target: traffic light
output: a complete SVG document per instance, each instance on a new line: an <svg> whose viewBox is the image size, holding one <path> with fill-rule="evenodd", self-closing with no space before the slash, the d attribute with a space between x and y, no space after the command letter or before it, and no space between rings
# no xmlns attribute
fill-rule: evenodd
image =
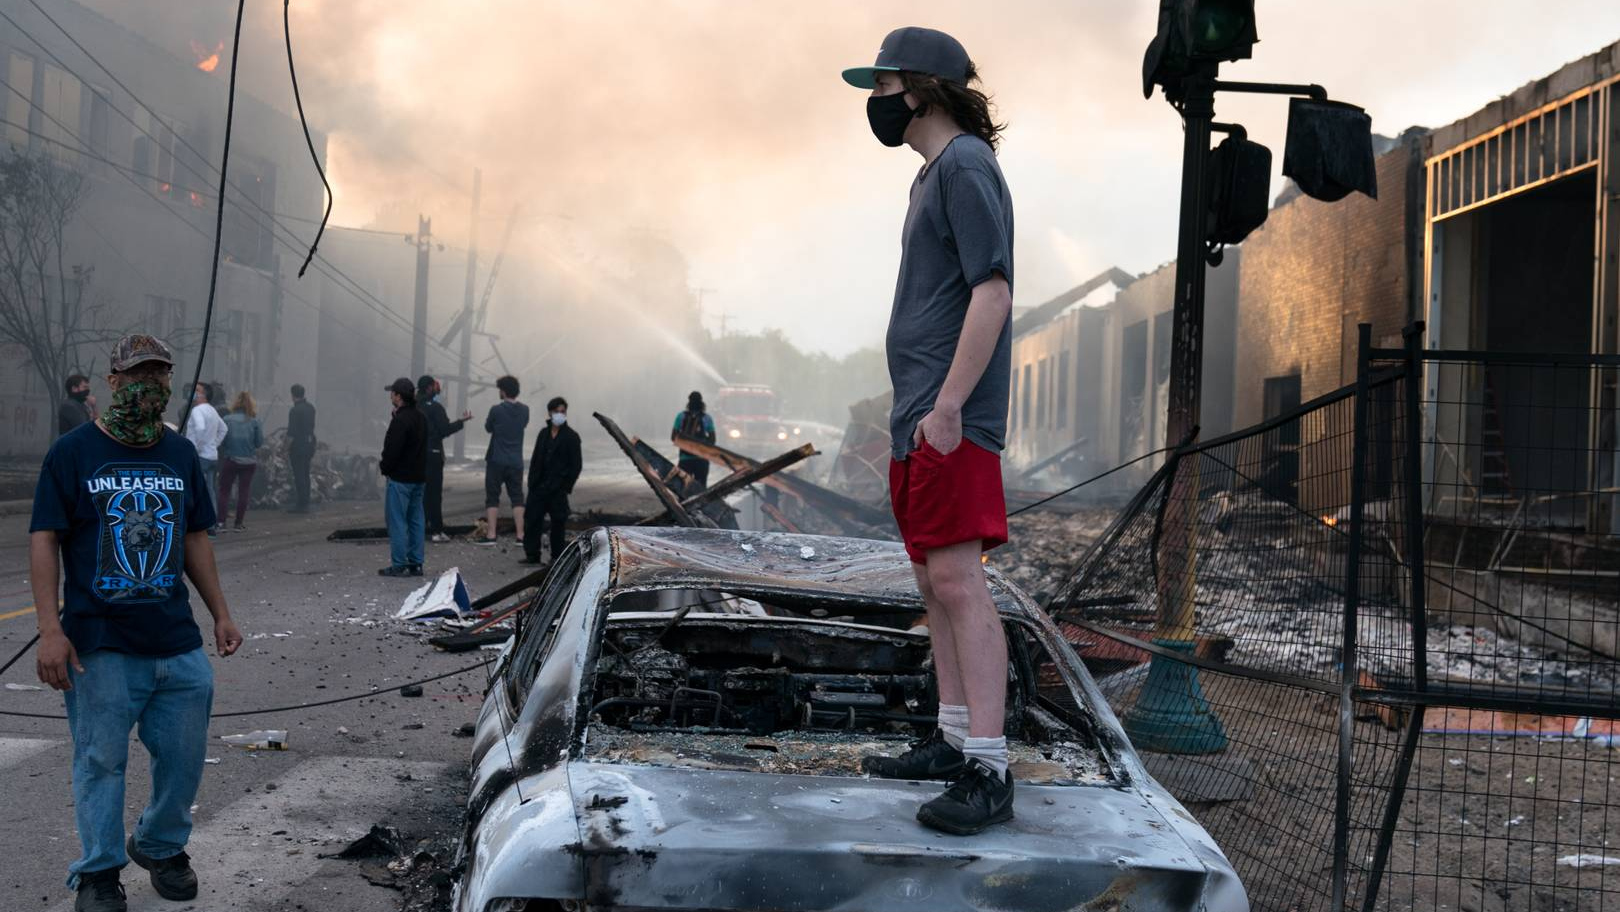
<svg viewBox="0 0 1620 912"><path fill-rule="evenodd" d="M1337 201L1358 190L1371 198L1377 199L1377 178L1371 135L1371 118L1362 108L1346 103L1307 98L1291 99L1282 173L1295 181L1307 196L1329 202Z"/></svg>
<svg viewBox="0 0 1620 912"><path fill-rule="evenodd" d="M1219 264L1218 246L1240 243L1265 222L1269 214L1272 153L1268 148L1239 135L1228 137L1214 149L1208 162L1209 202L1206 247L1211 265Z"/></svg>
<svg viewBox="0 0 1620 912"><path fill-rule="evenodd" d="M1155 84L1172 91L1181 80L1202 65L1251 58L1254 44L1258 41L1255 24L1253 0L1160 0L1158 31L1148 48L1144 59L1143 78L1144 97L1151 97Z"/></svg>

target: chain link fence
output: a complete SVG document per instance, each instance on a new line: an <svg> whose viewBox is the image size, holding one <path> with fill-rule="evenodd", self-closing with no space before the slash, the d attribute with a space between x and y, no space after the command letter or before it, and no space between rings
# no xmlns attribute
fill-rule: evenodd
<svg viewBox="0 0 1620 912"><path fill-rule="evenodd" d="M1246 430L1179 449L1113 523L1051 603L1148 762L1216 837L1245 879L1256 910L1620 910L1620 808L1613 807L1620 633L1620 515L1617 511L1615 425L1620 358L1425 351L1419 323L1408 330L1405 349L1375 349L1364 327L1356 382Z"/></svg>

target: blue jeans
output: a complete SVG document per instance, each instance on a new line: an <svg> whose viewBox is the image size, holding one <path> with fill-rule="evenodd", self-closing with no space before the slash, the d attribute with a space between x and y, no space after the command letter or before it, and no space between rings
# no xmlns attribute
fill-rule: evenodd
<svg viewBox="0 0 1620 912"><path fill-rule="evenodd" d="M386 519L390 542L391 564L396 567L424 564L425 540L424 493L425 484L419 483L405 483L388 479L386 489Z"/></svg>
<svg viewBox="0 0 1620 912"><path fill-rule="evenodd" d="M220 510L217 490L218 484L218 460L210 460L199 457L199 462L207 482L207 491L210 503L215 508L216 516L216 525L222 525L224 520L223 514Z"/></svg>
<svg viewBox="0 0 1620 912"><path fill-rule="evenodd" d="M69 671L73 689L63 693L74 746L72 785L76 823L84 854L69 867L68 887L76 890L80 873L120 868L128 863L125 847L125 778L130 730L135 727L150 755L151 797L135 826L135 841L142 852L156 859L172 857L185 848L192 829L191 808L203 773L213 693L213 671L202 647L177 656L158 658L101 650L79 655L84 672Z"/></svg>

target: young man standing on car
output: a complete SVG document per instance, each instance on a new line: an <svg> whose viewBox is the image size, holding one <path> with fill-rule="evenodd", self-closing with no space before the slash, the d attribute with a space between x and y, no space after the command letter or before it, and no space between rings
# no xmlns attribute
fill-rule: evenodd
<svg viewBox="0 0 1620 912"><path fill-rule="evenodd" d="M908 145L925 160L913 184L902 236L902 255L886 345L894 396L890 482L893 509L925 601L940 702L938 730L898 758L867 757L866 771L887 777L950 779L946 792L919 808L918 821L942 831L966 836L1013 817L1013 791L1003 727L1008 664L1005 636L984 575L981 553L1006 542L1008 536L1000 466L1009 396L1013 265L1013 212L1010 194L994 154L1001 126L995 123L972 62L961 44L946 33L924 28L899 28L886 37L873 66L844 70L847 83L872 90L867 102L869 125L885 146Z"/></svg>
<svg viewBox="0 0 1620 912"><path fill-rule="evenodd" d="M130 859L149 872L152 886L167 900L194 900L199 885L185 850L192 830L191 808L202 777L214 687L213 674L182 576L188 577L212 615L217 654L231 656L243 640L225 603L208 534L216 519L201 461L193 444L164 426L163 416L171 395L172 356L165 344L150 335L134 334L119 340L110 357L111 403L95 422L79 426L60 437L45 457L36 488L30 531L29 570L38 623L37 674L42 682L63 693L73 744L72 783L73 805L83 855L69 867L68 886L77 890L76 912L124 912L127 906L120 872ZM127 841L125 837L125 771L132 728L151 755L151 796Z"/></svg>

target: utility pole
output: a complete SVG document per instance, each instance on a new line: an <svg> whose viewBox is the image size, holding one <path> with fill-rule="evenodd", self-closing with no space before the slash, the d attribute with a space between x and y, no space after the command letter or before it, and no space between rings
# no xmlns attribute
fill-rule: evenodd
<svg viewBox="0 0 1620 912"><path fill-rule="evenodd" d="M471 323L474 301L477 264L477 237L480 213L481 169L474 168L467 267L464 291L464 307L460 319L463 327L459 350L459 380L457 386L456 415L466 414L471 374ZM454 457L458 460L464 459L466 434L456 434L454 445Z"/></svg>
<svg viewBox="0 0 1620 912"><path fill-rule="evenodd" d="M419 215L419 225L416 241L417 251L411 375L413 380L426 372L425 358L427 333L429 260L432 241L431 230L431 219Z"/></svg>

